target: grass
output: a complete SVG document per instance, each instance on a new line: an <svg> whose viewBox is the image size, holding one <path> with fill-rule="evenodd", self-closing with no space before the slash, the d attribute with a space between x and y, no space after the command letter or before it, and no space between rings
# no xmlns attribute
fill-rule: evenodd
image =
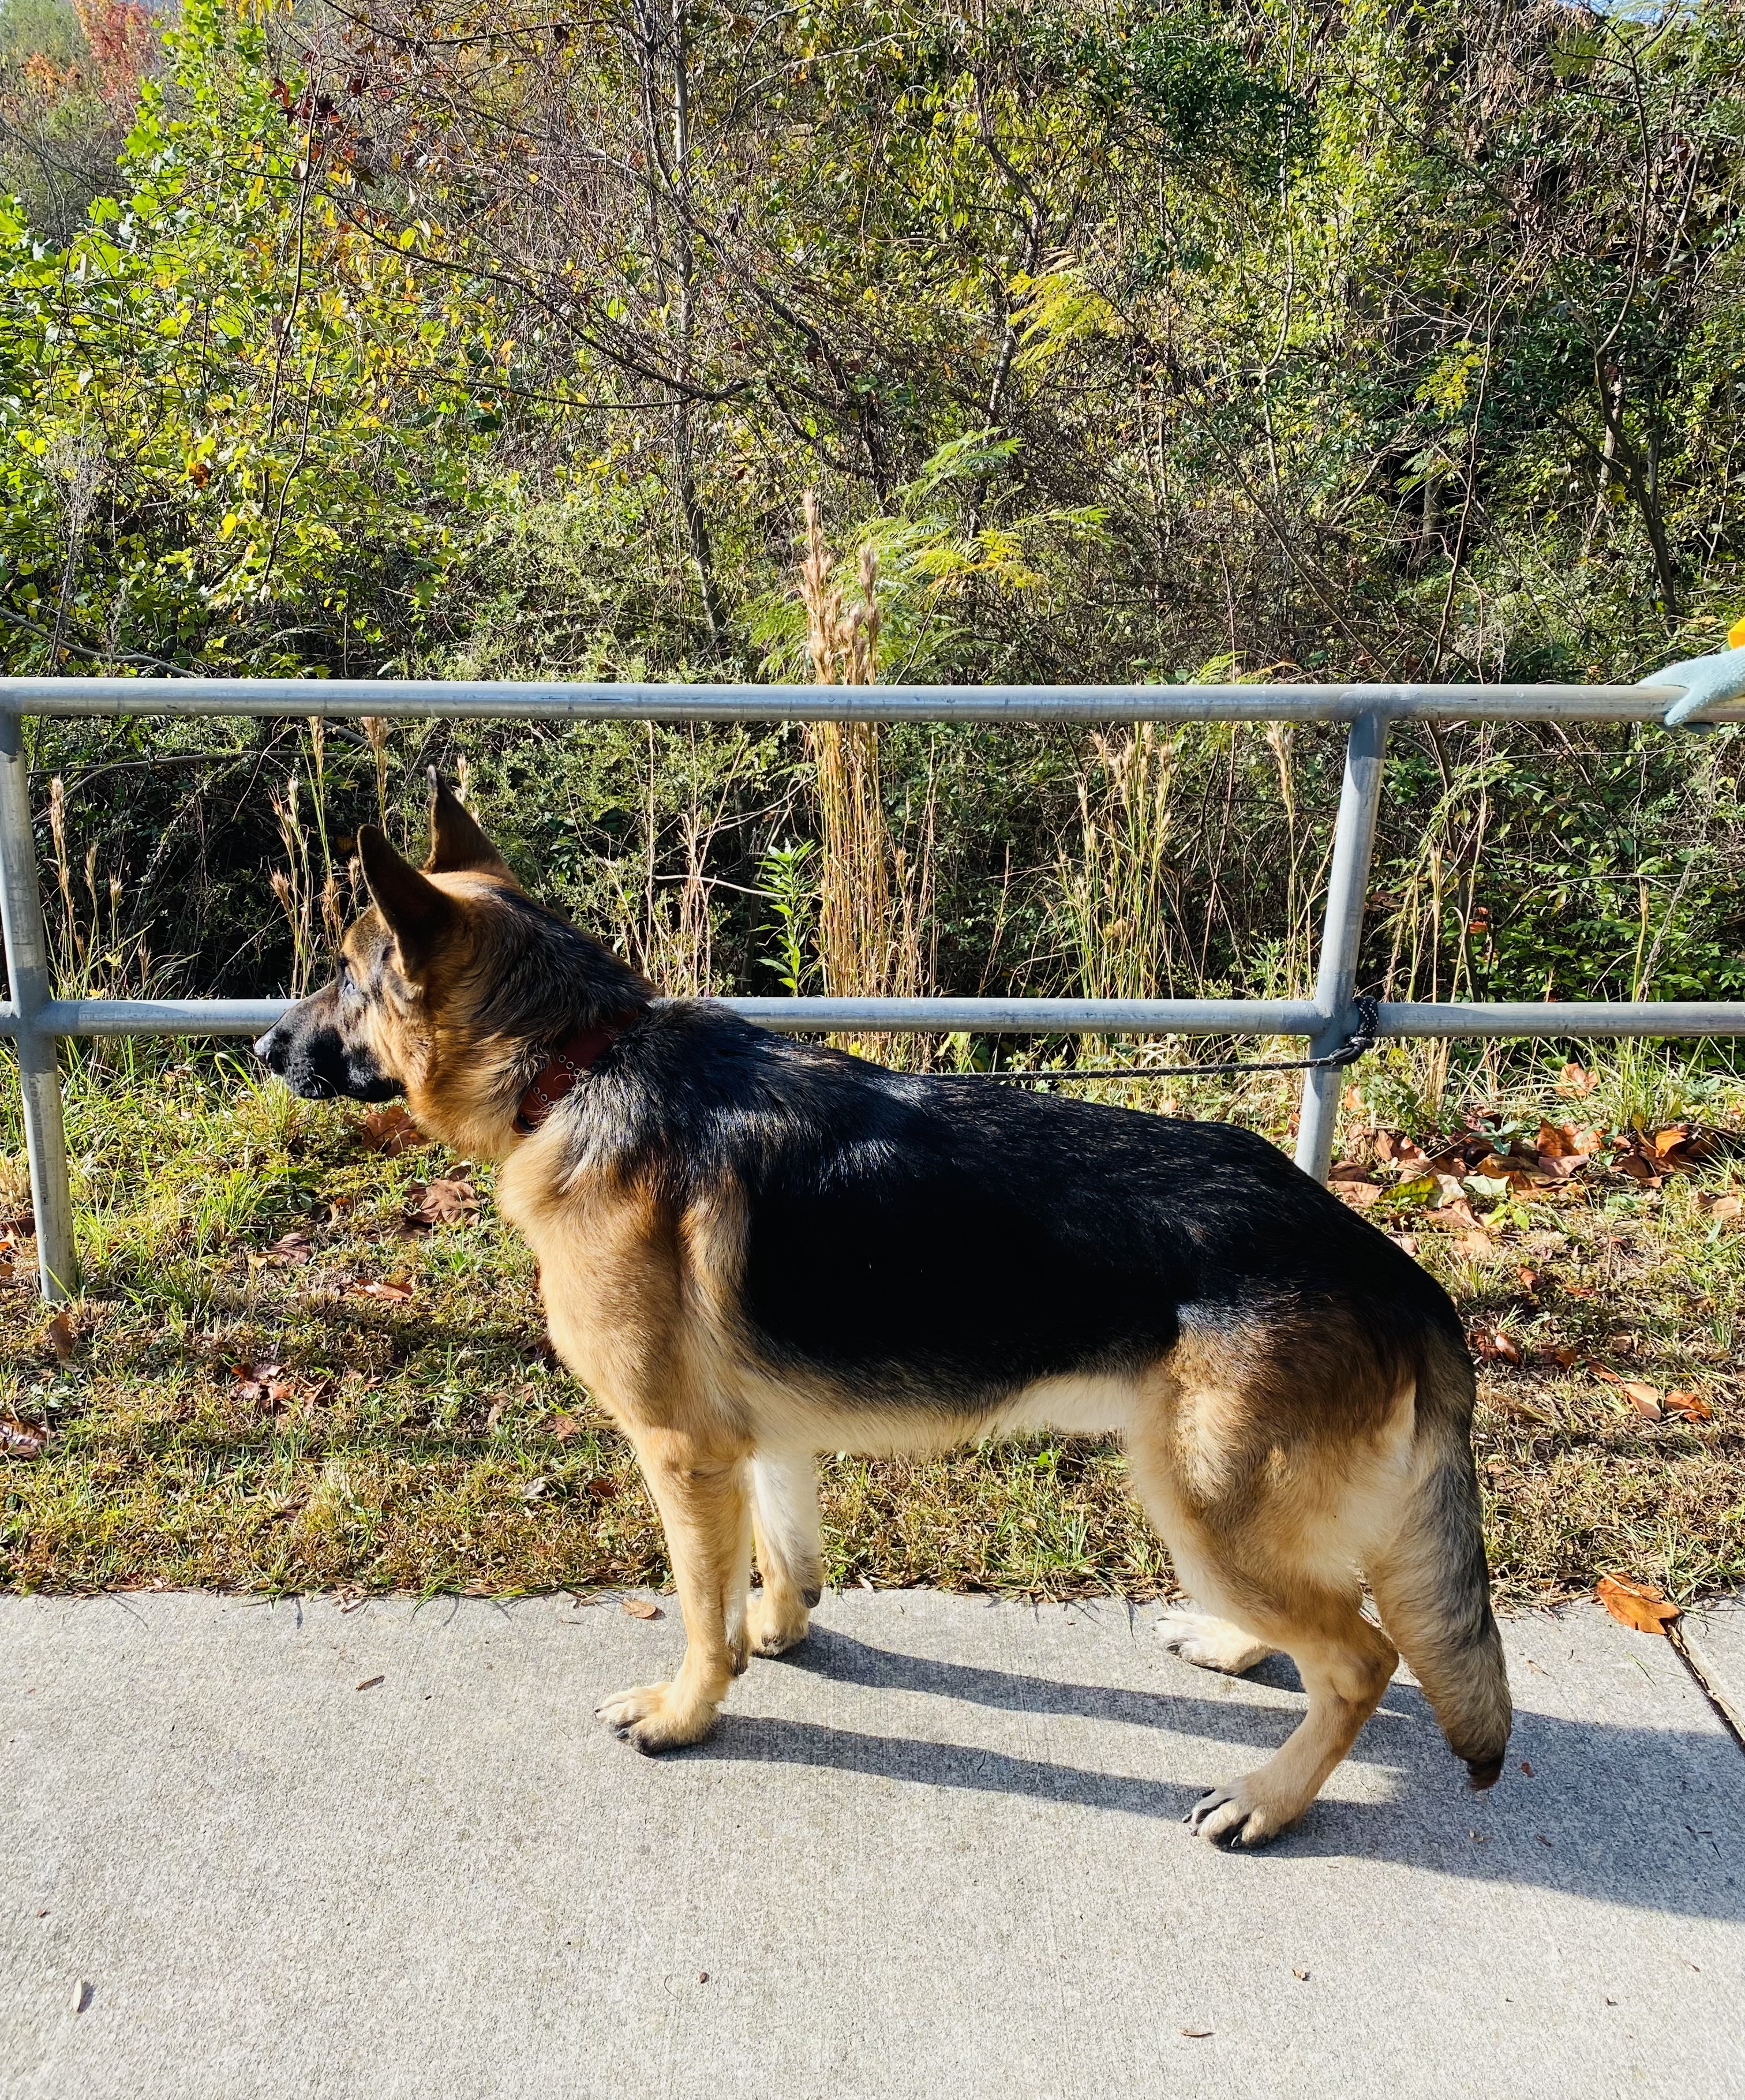
<svg viewBox="0 0 1745 2100"><path fill-rule="evenodd" d="M36 1299L20 1137L1 1126L0 1421L48 1433L39 1456L0 1458L0 1586L48 1590L196 1585L275 1593L326 1588L501 1594L667 1580L662 1537L624 1442L548 1351L528 1254L493 1212L488 1176L426 1145L396 1154L369 1149L361 1113L261 1088L224 1053L167 1067L115 1045L82 1054L67 1087L87 1294L59 1328ZM1723 1198L1745 1183L1745 1083L1703 1080L1659 1055L1636 1049L1596 1065L1597 1086L1577 1100L1554 1093L1549 1068L1526 1067L1504 1088L1478 1071L1468 1092L1493 1114L1483 1140L1445 1105L1441 1123L1469 1136L1469 1154L1535 1131L1540 1116L1606 1127L1609 1142L1565 1181L1457 1173L1435 1184L1410 1159L1377 1163L1376 1132L1412 1127L1434 1154L1418 1052L1376 1059L1348 1108L1350 1198L1414 1243L1484 1341L1478 1448L1493 1564L1505 1599L1539 1601L1588 1589L1603 1571L1651 1578L1681 1600L1745 1582L1745 1375L1739 1322L1745 1220ZM1126 1493L1124 1462L1112 1445L1036 1438L921 1463L828 1458L823 1468L828 1577L835 1585L921 1583L1049 1596L1167 1590L1168 1562ZM1696 1111L1710 1136L1650 1186L1624 1171L1617 1134ZM409 1217L432 1179L470 1174L479 1209L429 1226ZM1695 1392L1708 1418L1649 1420L1607 1373L1655 1392ZM1239 1110L1282 1135L1288 1083L1248 1082ZM1170 1105L1230 1113L1230 1096L1180 1082ZM1115 1083L1100 1092L1155 1104L1158 1094ZM17 1098L0 1070L0 1114Z"/></svg>

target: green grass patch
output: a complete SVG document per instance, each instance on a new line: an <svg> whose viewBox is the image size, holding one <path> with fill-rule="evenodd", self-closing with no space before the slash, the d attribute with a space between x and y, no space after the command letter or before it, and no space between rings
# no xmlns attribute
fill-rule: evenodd
<svg viewBox="0 0 1745 2100"><path fill-rule="evenodd" d="M0 1584L16 1590L197 1586L279 1593L324 1588L504 1594L667 1580L662 1536L626 1445L549 1351L528 1253L493 1212L489 1177L430 1145L389 1157L363 1145L357 1110L298 1102L222 1056L121 1073L85 1057L68 1077L68 1118L87 1292L59 1330L36 1299L23 1159L15 1126L1 1136L0 1414L26 1434L20 1454L0 1459ZM1612 1141L1567 1180L1498 1191L1493 1174L1452 1202L1409 1165L1373 1164L1363 1200L1452 1290L1475 1332L1504 1342L1484 1362L1478 1445L1492 1560L1505 1598L1542 1600L1586 1590L1605 1571L1661 1580L1679 1599L1745 1583L1745 1410L1738 1325L1745 1233L1726 1197L1745 1185L1734 1136L1745 1127L1745 1088L1729 1080L1703 1090L1702 1154L1646 1183L1623 1171ZM1053 1437L1025 1440L923 1462L826 1458L822 1469L829 1578L836 1585L923 1583L1046 1596L1167 1590L1168 1561L1128 1494L1124 1462L1114 1445ZM1572 1105L1534 1081L1506 1101L1514 1122L1608 1118L1604 1088ZM448 1224L415 1221L421 1191L435 1178L466 1174L479 1207ZM1708 1414L1648 1419L1619 1379L1658 1393L1694 1392ZM1649 1125L1684 1096L1649 1094L1631 1066L1629 1112ZM1254 1109L1283 1116L1282 1091Z"/></svg>

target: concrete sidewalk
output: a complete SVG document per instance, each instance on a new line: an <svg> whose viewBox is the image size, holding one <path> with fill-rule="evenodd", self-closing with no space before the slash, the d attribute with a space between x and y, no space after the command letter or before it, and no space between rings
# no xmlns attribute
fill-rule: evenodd
<svg viewBox="0 0 1745 2100"><path fill-rule="evenodd" d="M859 2100L859 2096L1469 2095L1721 2093L1745 2087L1745 1756L1666 1641L1628 1633L1588 1606L1506 1629L1520 1723L1503 1785L1473 1798L1411 1684L1399 1681L1304 1825L1264 1854L1222 1855L1180 1824L1200 1786L1261 1759L1301 1706L1288 1665L1234 1683L1194 1670L1161 1650L1153 1608L1031 1608L925 1593L828 1598L813 1640L791 1661L753 1663L710 1744L658 1763L637 1758L591 1717L603 1693L665 1673L682 1644L675 1611L643 1623L616 1601L263 1605L199 1595L0 1600L0 2090L8 2100L619 2095ZM1690 1625L1707 1667L1745 1708L1745 1610L1734 1606Z"/></svg>

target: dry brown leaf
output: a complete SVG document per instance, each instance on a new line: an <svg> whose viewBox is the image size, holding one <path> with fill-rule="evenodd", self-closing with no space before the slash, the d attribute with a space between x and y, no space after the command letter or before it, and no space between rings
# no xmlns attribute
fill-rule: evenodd
<svg viewBox="0 0 1745 2100"><path fill-rule="evenodd" d="M423 1189L410 1215L415 1221L431 1225L462 1223L478 1212L480 1201L470 1181L457 1176L435 1178Z"/></svg>
<svg viewBox="0 0 1745 2100"><path fill-rule="evenodd" d="M45 1427L27 1422L9 1411L0 1415L0 1457L29 1461L39 1458L46 1445L48 1432Z"/></svg>
<svg viewBox="0 0 1745 2100"><path fill-rule="evenodd" d="M1368 1209L1379 1200L1383 1192L1380 1185L1372 1181L1346 1180L1330 1183L1332 1192L1350 1207L1360 1210Z"/></svg>
<svg viewBox="0 0 1745 2100"><path fill-rule="evenodd" d="M69 1361L76 1350L77 1336L71 1316L64 1310L55 1314L49 1322L45 1331L45 1338L58 1358L63 1362Z"/></svg>
<svg viewBox="0 0 1745 2100"><path fill-rule="evenodd" d="M312 1246L307 1234L294 1229L275 1242L267 1251L267 1260L298 1264L307 1262L312 1257Z"/></svg>
<svg viewBox="0 0 1745 2100"><path fill-rule="evenodd" d="M1502 1330L1478 1328L1473 1330L1470 1342L1474 1352L1481 1359L1500 1361L1511 1365L1519 1365L1522 1360L1521 1350L1514 1340Z"/></svg>
<svg viewBox="0 0 1745 2100"><path fill-rule="evenodd" d="M660 1619L663 1615L660 1608L650 1599L633 1595L626 1595L621 1600L621 1608L627 1614L641 1620L650 1621Z"/></svg>
<svg viewBox="0 0 1745 2100"><path fill-rule="evenodd" d="M398 1304L409 1303L415 1294L409 1277L402 1273L379 1281L356 1282L351 1287L356 1293L371 1296L387 1302Z"/></svg>
<svg viewBox="0 0 1745 2100"><path fill-rule="evenodd" d="M355 1126L354 1141L360 1149L389 1156L397 1156L428 1142L408 1111L397 1103L368 1111Z"/></svg>
<svg viewBox="0 0 1745 2100"><path fill-rule="evenodd" d="M1666 1625L1681 1616L1680 1608L1668 1601L1657 1588L1622 1577L1606 1576L1601 1577L1595 1592L1597 1599L1618 1621L1646 1633L1663 1634Z"/></svg>
<svg viewBox="0 0 1745 2100"><path fill-rule="evenodd" d="M1663 1157L1681 1147L1688 1145L1692 1137L1691 1126L1687 1123L1681 1123L1654 1132L1650 1140L1656 1155Z"/></svg>
<svg viewBox="0 0 1745 2100"><path fill-rule="evenodd" d="M1730 1193L1716 1198L1708 1207L1708 1215L1715 1220L1725 1222L1737 1220L1745 1210L1745 1200L1736 1194Z"/></svg>
<svg viewBox="0 0 1745 2100"><path fill-rule="evenodd" d="M1183 2037L1196 2039L1212 2038L1214 2030L1204 2027L1183 2027L1180 2031Z"/></svg>
<svg viewBox="0 0 1745 2100"><path fill-rule="evenodd" d="M1646 1419L1656 1420L1661 1418L1660 1390L1641 1382L1629 1381L1604 1366L1592 1365L1591 1368L1595 1377L1619 1389L1629 1400L1636 1412Z"/></svg>
<svg viewBox="0 0 1745 2100"><path fill-rule="evenodd" d="M359 1683L354 1688L358 1692L364 1692L381 1686L385 1681L385 1675L379 1674Z"/></svg>
<svg viewBox="0 0 1745 2100"><path fill-rule="evenodd" d="M1562 1067L1556 1089L1562 1095L1579 1096L1590 1093L1600 1083L1598 1074L1588 1071L1577 1061L1570 1061Z"/></svg>
<svg viewBox="0 0 1745 2100"><path fill-rule="evenodd" d="M1653 1188L1659 1186L1660 1179L1648 1160L1636 1154L1627 1154L1615 1162L1615 1170L1636 1180L1641 1186Z"/></svg>
<svg viewBox="0 0 1745 2100"><path fill-rule="evenodd" d="M575 1417L566 1413L560 1413L552 1418L548 1426L549 1433L559 1442L567 1442L583 1432L585 1425Z"/></svg>
<svg viewBox="0 0 1745 2100"><path fill-rule="evenodd" d="M1548 1352L1554 1361L1565 1369L1574 1368L1582 1361L1581 1352L1572 1346L1559 1344L1553 1347Z"/></svg>
<svg viewBox="0 0 1745 2100"><path fill-rule="evenodd" d="M1535 1149L1543 1160L1572 1155L1575 1152L1575 1133L1569 1125L1554 1125L1542 1120L1537 1134Z"/></svg>
<svg viewBox="0 0 1745 2100"><path fill-rule="evenodd" d="M1663 1405L1668 1412L1677 1414L1690 1421L1694 1422L1712 1418L1712 1408L1707 1401L1694 1391L1669 1391L1664 1396Z"/></svg>

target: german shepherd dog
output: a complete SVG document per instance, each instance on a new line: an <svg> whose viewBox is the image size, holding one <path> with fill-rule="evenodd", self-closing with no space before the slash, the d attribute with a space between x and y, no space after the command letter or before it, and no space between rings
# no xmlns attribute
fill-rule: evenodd
<svg viewBox="0 0 1745 2100"><path fill-rule="evenodd" d="M815 1454L925 1452L1032 1427L1123 1437L1138 1491L1199 1609L1166 1621L1168 1643L1190 1663L1239 1674L1276 1650L1293 1658L1308 1696L1301 1724L1262 1767L1211 1788L1188 1819L1209 1840L1255 1846L1301 1817L1376 1706L1403 1651L1476 1788L1498 1779L1512 1703L1490 1598L1469 1434L1475 1382L1450 1299L1403 1251L1252 1133L945 1077L912 1075L757 1029L710 1003L666 999L604 948L524 894L501 855L432 770L431 849L421 872L372 828L358 842L373 904L345 933L335 981L294 1007L254 1048L299 1095L378 1101L403 1093L419 1126L463 1154L497 1162L497 1199L537 1255L549 1330L562 1358L630 1437L664 1524L685 1623L686 1655L672 1681L628 1689L598 1710L620 1736L650 1754L701 1739L750 1654L777 1655L804 1639L822 1582Z"/></svg>

